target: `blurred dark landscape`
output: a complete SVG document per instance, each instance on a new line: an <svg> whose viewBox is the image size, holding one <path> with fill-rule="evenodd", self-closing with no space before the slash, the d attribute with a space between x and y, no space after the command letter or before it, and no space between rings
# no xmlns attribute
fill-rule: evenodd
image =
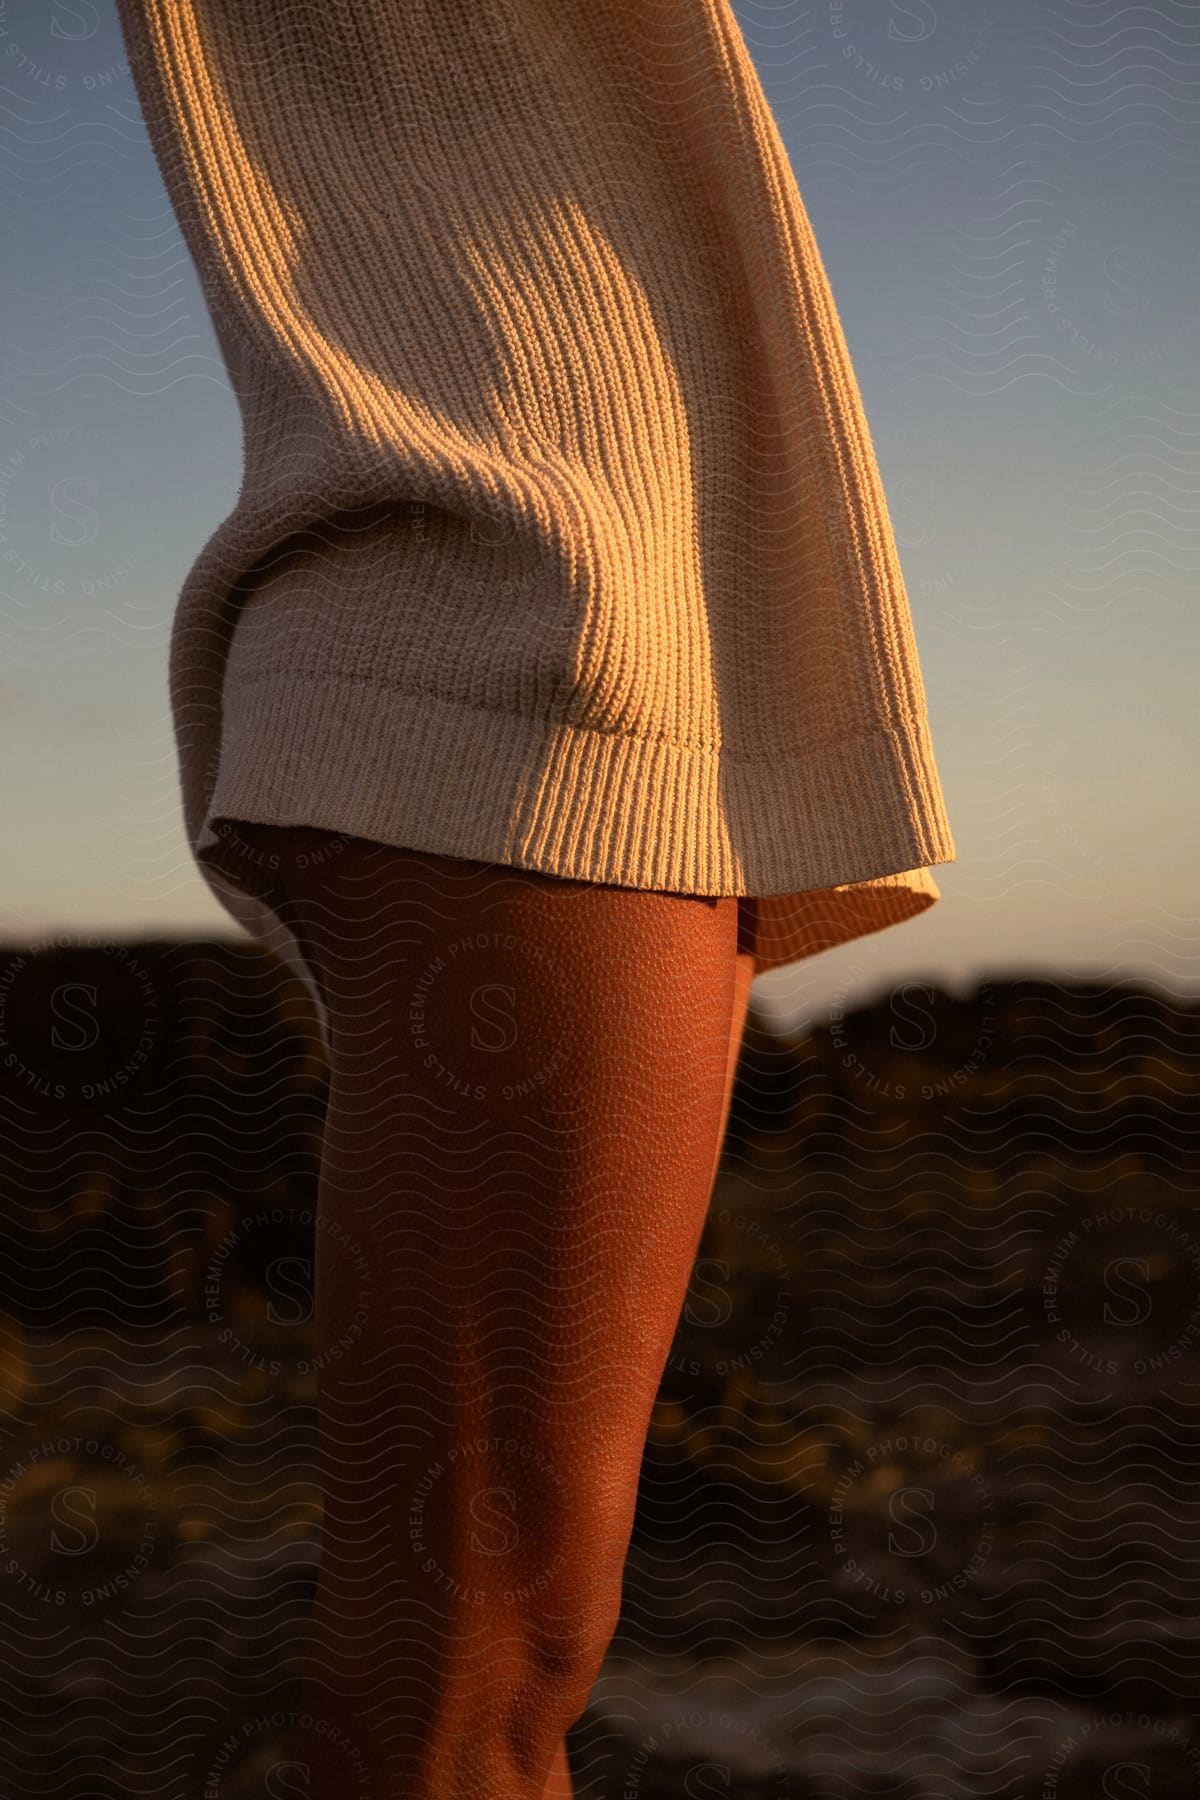
<svg viewBox="0 0 1200 1800"><path fill-rule="evenodd" d="M572 1748L580 1800L950 1800L1200 1797L1200 1213L1200 1003L1118 984L1063 984L1042 978L985 980L966 997L910 983L801 1037L775 1034L752 1007L721 1169L647 1445L620 1629ZM257 1800L288 1708L321 1528L311 1334L312 1244L326 1073L304 991L273 957L249 943L63 939L0 953L0 1094L4 1106L0 1518L4 1739L0 1800Z"/></svg>

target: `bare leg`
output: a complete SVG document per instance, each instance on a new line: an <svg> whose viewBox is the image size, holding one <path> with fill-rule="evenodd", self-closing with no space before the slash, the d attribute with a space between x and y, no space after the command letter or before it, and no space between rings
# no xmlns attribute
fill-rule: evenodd
<svg viewBox="0 0 1200 1800"><path fill-rule="evenodd" d="M561 1738L559 1742L550 1774L542 1791L541 1800L574 1800L574 1791L571 1778L565 1738Z"/></svg>
<svg viewBox="0 0 1200 1800"><path fill-rule="evenodd" d="M348 840L337 857L302 859L323 833L265 832L279 852L282 901L327 991L331 1021L331 1086L322 1165L316 1274L318 1373L326 1531L306 1674L305 1707L332 1727L303 1746L313 1800L412 1800L538 1800L568 1793L562 1735L582 1712L615 1626L646 1427L679 1314L710 1195L752 970L737 943L738 903L611 888Z"/></svg>

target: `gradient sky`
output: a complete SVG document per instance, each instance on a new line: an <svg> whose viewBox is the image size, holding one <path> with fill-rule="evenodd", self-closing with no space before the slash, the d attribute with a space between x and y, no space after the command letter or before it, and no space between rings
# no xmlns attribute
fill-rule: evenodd
<svg viewBox="0 0 1200 1800"><path fill-rule="evenodd" d="M935 871L944 899L923 917L761 980L755 996L781 1019L800 1021L906 982L950 982L1025 971L1197 989L1195 845L1200 736L1195 707L1200 456L1200 4L1170 0L1132 7L1102 0L739 0L734 8L780 127L825 261L859 378L906 576L958 862ZM0 0L1 194L9 256L0 279L0 610L4 855L0 936L21 941L44 934L236 933L196 872L183 836L165 674L173 601L194 556L237 498L241 425L199 289L149 147L111 0Z"/></svg>

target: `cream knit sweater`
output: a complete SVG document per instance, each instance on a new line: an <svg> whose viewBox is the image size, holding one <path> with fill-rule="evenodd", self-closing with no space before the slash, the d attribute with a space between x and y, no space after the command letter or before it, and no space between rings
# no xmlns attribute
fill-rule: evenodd
<svg viewBox="0 0 1200 1800"><path fill-rule="evenodd" d="M236 506L206 543L179 595L170 678L187 830L205 876L233 916L288 954L229 820L316 825L396 844L639 888L760 897L757 967L774 967L911 916L940 897L927 865L953 861L904 583L860 397L821 260L783 146L727 0L117 0L152 147L212 314L244 415L244 475Z"/></svg>

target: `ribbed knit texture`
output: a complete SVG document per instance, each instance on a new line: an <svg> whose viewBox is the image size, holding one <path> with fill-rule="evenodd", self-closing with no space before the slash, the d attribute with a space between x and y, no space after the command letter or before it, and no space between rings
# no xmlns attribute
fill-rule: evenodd
<svg viewBox="0 0 1200 1800"><path fill-rule="evenodd" d="M215 893L248 929L278 943L243 860L225 863L217 821L317 825L398 845L645 889L759 897L758 969L783 964L911 916L940 897L927 865L954 861L903 580L863 408L826 275L780 138L727 0L118 0L122 26L152 145L213 315L244 417L241 494L190 570L176 608L170 675L188 838Z"/></svg>

